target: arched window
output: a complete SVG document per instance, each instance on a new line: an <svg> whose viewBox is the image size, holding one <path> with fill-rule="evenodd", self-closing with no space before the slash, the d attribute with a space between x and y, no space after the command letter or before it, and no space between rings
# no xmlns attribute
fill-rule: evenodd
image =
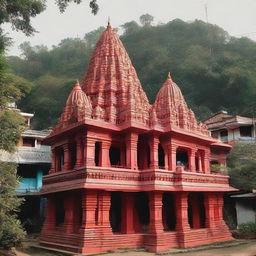
<svg viewBox="0 0 256 256"><path fill-rule="evenodd" d="M185 168L183 169L187 169L188 167L188 152L187 150L182 148L178 148L176 154L176 166L181 166Z"/></svg>
<svg viewBox="0 0 256 256"><path fill-rule="evenodd" d="M165 156L163 148L159 142L158 147L158 164L159 168L163 168L164 170L165 164Z"/></svg>

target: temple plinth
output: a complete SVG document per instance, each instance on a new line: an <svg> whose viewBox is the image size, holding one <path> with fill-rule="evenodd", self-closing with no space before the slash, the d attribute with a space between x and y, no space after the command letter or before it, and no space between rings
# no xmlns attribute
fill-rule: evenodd
<svg viewBox="0 0 256 256"><path fill-rule="evenodd" d="M232 239L222 215L223 193L234 190L228 183L228 176L210 172L210 155L213 150L215 155L221 154L222 159L230 150L230 146L222 143L211 137L205 125L197 121L193 112L187 105L181 91L169 73L158 94L154 103L150 105L129 57L122 43L109 24L97 44L81 85L76 81L58 123L44 142L52 147L52 165L50 174L45 176L41 193L48 199L46 220L40 236L40 244L50 248L60 249L76 253L89 254L124 248L144 247L151 251L156 252L167 250L172 247L187 247Z"/></svg>

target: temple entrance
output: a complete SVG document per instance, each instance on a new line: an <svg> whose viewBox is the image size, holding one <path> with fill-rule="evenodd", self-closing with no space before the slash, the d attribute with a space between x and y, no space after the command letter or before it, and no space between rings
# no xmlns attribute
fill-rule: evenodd
<svg viewBox="0 0 256 256"><path fill-rule="evenodd" d="M62 170L64 163L64 151L62 147L58 147L57 149L56 147L56 171L59 172Z"/></svg>
<svg viewBox="0 0 256 256"><path fill-rule="evenodd" d="M69 148L70 152L70 164L71 162L70 166L70 169L73 169L75 167L77 156L76 144L75 143L71 143L73 144L70 144Z"/></svg>
<svg viewBox="0 0 256 256"><path fill-rule="evenodd" d="M96 142L95 145L95 159L94 157L95 166L99 166L101 164L99 163L100 155L101 146L100 142Z"/></svg>
<svg viewBox="0 0 256 256"><path fill-rule="evenodd" d="M187 150L182 148L178 148L176 152L176 164L177 166L181 166L185 168L183 169L187 169L188 167L188 154Z"/></svg>
<svg viewBox="0 0 256 256"><path fill-rule="evenodd" d="M120 192L111 192L111 200L110 215L110 223L112 230L113 233L120 232L121 232L121 211L122 207L121 196Z"/></svg>
<svg viewBox="0 0 256 256"><path fill-rule="evenodd" d="M163 148L159 142L158 147L158 164L159 168L164 169L165 167L165 156Z"/></svg>
<svg viewBox="0 0 256 256"><path fill-rule="evenodd" d="M111 166L120 166L120 156L121 154L120 149L119 147L111 146L109 152L109 157Z"/></svg>
<svg viewBox="0 0 256 256"><path fill-rule="evenodd" d="M162 210L162 216L164 231L174 231L175 229L176 224L175 207L174 202L174 198L173 194L169 192L165 192L164 194L163 192L163 197L162 201L163 205Z"/></svg>
<svg viewBox="0 0 256 256"><path fill-rule="evenodd" d="M138 168L141 169L148 169L150 166L150 148L149 144L148 144L146 139L140 135L139 136L139 137L137 145L137 160Z"/></svg>
<svg viewBox="0 0 256 256"><path fill-rule="evenodd" d="M137 213L139 223L141 232L147 232L148 230L149 225L150 221L149 208L149 202L148 193L144 192L139 192L135 194L135 209Z"/></svg>
<svg viewBox="0 0 256 256"><path fill-rule="evenodd" d="M64 224L65 214L64 200L63 196L57 196L55 200L56 206L56 212L55 219L57 228L58 226L62 226Z"/></svg>
<svg viewBox="0 0 256 256"><path fill-rule="evenodd" d="M188 197L188 214L189 224L192 229L204 228L205 226L205 212L204 201L204 197L202 193L190 193Z"/></svg>

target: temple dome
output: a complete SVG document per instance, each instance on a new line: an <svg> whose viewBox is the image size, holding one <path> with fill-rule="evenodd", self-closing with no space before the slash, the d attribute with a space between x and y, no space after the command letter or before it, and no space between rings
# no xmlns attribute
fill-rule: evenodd
<svg viewBox="0 0 256 256"><path fill-rule="evenodd" d="M164 127L178 127L183 129L201 133L208 135L209 133L206 126L201 123L198 123L192 110L188 108L187 104L181 91L177 84L173 81L169 73L166 80L162 86L158 93L154 104L153 105L151 113L151 123L160 125Z"/></svg>
<svg viewBox="0 0 256 256"><path fill-rule="evenodd" d="M149 116L148 111L150 107L147 97L141 86L139 79L128 55L122 43L112 27L109 24L108 26L101 36L97 44L90 62L81 87L91 100L93 111L92 115L94 119L99 119L116 124L121 124L127 121L136 121L144 123L148 122Z"/></svg>
<svg viewBox="0 0 256 256"><path fill-rule="evenodd" d="M58 123L54 129L54 131L57 129L62 128L70 124L78 122L83 120L86 118L91 118L92 109L90 101L86 95L81 88L81 87L78 81L76 81L72 90L70 93L68 98L66 102L66 105L60 118L58 121Z"/></svg>

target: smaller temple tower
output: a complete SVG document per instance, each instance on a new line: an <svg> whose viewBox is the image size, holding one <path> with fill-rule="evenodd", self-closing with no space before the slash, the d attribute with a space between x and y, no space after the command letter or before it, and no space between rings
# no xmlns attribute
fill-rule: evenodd
<svg viewBox="0 0 256 256"><path fill-rule="evenodd" d="M50 174L44 177L42 192L47 198L47 216L40 238L41 245L51 248L61 249L76 253L88 254L102 252L119 248L134 248L142 246L153 252L165 251L172 247L185 247L232 239L222 215L223 192L235 190L228 185L228 176L210 172L210 156L211 150L226 156L231 147L211 137L205 125L196 121L193 111L187 105L181 91L169 75L159 91L154 104L150 105L129 57L122 43L109 24L97 43L87 71L80 86L77 80L67 100L66 105L57 125L45 140L52 150L52 165Z"/></svg>

